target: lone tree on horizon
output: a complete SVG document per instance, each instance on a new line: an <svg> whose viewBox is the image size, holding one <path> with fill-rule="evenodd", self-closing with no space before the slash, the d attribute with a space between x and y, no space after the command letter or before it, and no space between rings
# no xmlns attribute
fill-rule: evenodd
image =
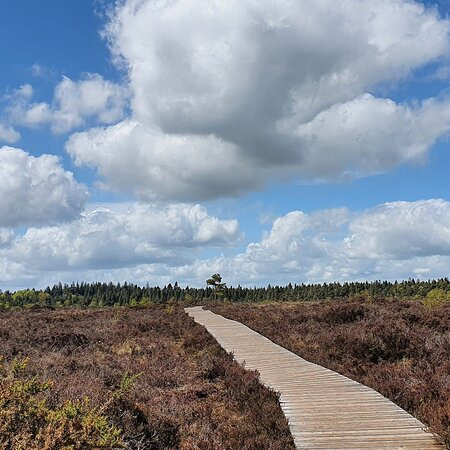
<svg viewBox="0 0 450 450"><path fill-rule="evenodd" d="M211 286L213 288L214 292L214 297L216 300L220 297L223 297L226 285L227 284L222 282L222 278L220 274L213 274L210 279L206 280L206 282L207 286Z"/></svg>

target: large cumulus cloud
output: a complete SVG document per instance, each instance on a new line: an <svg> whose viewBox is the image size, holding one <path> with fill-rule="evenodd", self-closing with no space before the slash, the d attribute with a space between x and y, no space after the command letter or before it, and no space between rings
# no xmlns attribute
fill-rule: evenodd
<svg viewBox="0 0 450 450"><path fill-rule="evenodd" d="M74 219L83 211L88 195L86 187L75 181L72 173L64 170L60 164L58 157L46 154L35 157L20 149L9 147L0 147L0 227L13 227L21 225L41 225L58 223Z"/></svg>
<svg viewBox="0 0 450 450"><path fill-rule="evenodd" d="M130 190L143 199L161 198L172 200L205 199L237 194L262 187L271 178L335 179L362 176L380 172L402 163L421 161L437 139L449 132L450 100L446 96L417 103L399 103L372 95L379 84L399 80L424 65L445 56L449 49L449 21L421 4L404 0L257 0L218 2L183 0L154 2L150 0L126 0L117 6L103 35L109 40L116 62L128 70L132 112L129 119L112 127L96 129L74 135L66 147L77 163L95 166L110 188ZM135 176L120 176L120 166Z"/></svg>

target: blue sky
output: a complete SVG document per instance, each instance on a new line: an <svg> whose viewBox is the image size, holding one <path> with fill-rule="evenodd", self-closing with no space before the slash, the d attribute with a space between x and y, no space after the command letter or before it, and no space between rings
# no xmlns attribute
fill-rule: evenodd
<svg viewBox="0 0 450 450"><path fill-rule="evenodd" d="M231 284L246 284L446 276L450 267L450 158L448 134L450 127L449 1L412 3L401 0L364 2L353 10L328 8L324 18L313 1L231 2L205 13L202 4L179 0L168 6L152 7L152 0L115 2L47 0L43 2L19 0L0 4L0 161L0 216L0 288L16 288L83 279L160 284L171 281L199 285L210 271L220 271ZM303 30L306 15L318 33ZM16 177L22 181L14 186L4 180ZM56 155L59 159L44 163L45 155Z"/></svg>
<svg viewBox="0 0 450 450"><path fill-rule="evenodd" d="M24 84L30 83L35 87L37 99L43 101L51 99L56 84L65 76L76 79L84 72L99 73L110 80L118 80L124 75L112 64L106 42L99 36L105 19L101 14L104 9L101 2L87 0L62 2L55 0L36 2L25 0L19 0L15 2L4 2L0 7L0 60L3 61L0 79L2 94L15 89ZM68 135L53 135L46 130L25 128L21 130L22 136L21 145L34 155L46 153L56 154L63 158L65 166L76 172L77 177L83 182L91 183L93 179L92 171L73 167L63 148ZM40 66L44 72L39 75L33 73L33 66ZM98 193L101 199L103 193Z"/></svg>

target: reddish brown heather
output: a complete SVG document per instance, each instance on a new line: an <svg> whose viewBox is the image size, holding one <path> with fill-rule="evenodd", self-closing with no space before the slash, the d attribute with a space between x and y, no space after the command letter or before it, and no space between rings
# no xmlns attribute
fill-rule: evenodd
<svg viewBox="0 0 450 450"><path fill-rule="evenodd" d="M442 438L450 449L450 304L434 309L427 309L418 301L385 300L381 299L369 301L364 299L350 300L337 299L319 303L223 304L210 308L215 312L243 323L279 344L306 359L324 366L375 389L415 416Z"/></svg>
<svg viewBox="0 0 450 450"><path fill-rule="evenodd" d="M294 448L292 438L278 402L277 394L260 385L256 373L245 371L226 354L204 328L194 323L181 309L168 310L158 307L144 309L108 309L0 312L0 353L9 361L16 357L29 356L29 372L55 381L52 397L48 399L50 404L59 404L68 399L75 400L87 395L91 398L93 407L105 404L122 379L124 373L142 373L133 386L107 413L113 424L123 429L124 439L129 449L280 449Z"/></svg>

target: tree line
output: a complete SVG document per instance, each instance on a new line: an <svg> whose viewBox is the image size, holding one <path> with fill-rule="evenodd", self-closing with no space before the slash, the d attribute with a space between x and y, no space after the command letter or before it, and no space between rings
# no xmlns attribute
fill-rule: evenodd
<svg viewBox="0 0 450 450"><path fill-rule="evenodd" d="M322 300L332 298L366 297L371 298L425 298L431 292L443 292L450 296L450 282L448 278L424 281L414 280L389 282L385 281L308 284L290 284L286 286L244 287L228 287L218 279L211 278L205 288L180 287L177 283L161 287L141 286L129 283L86 283L58 284L43 290L30 289L13 292L0 290L0 309L11 309L29 307L68 307L72 306L91 307L118 306L144 306L152 304L174 304L180 302L198 304L214 300L237 302L292 301Z"/></svg>

